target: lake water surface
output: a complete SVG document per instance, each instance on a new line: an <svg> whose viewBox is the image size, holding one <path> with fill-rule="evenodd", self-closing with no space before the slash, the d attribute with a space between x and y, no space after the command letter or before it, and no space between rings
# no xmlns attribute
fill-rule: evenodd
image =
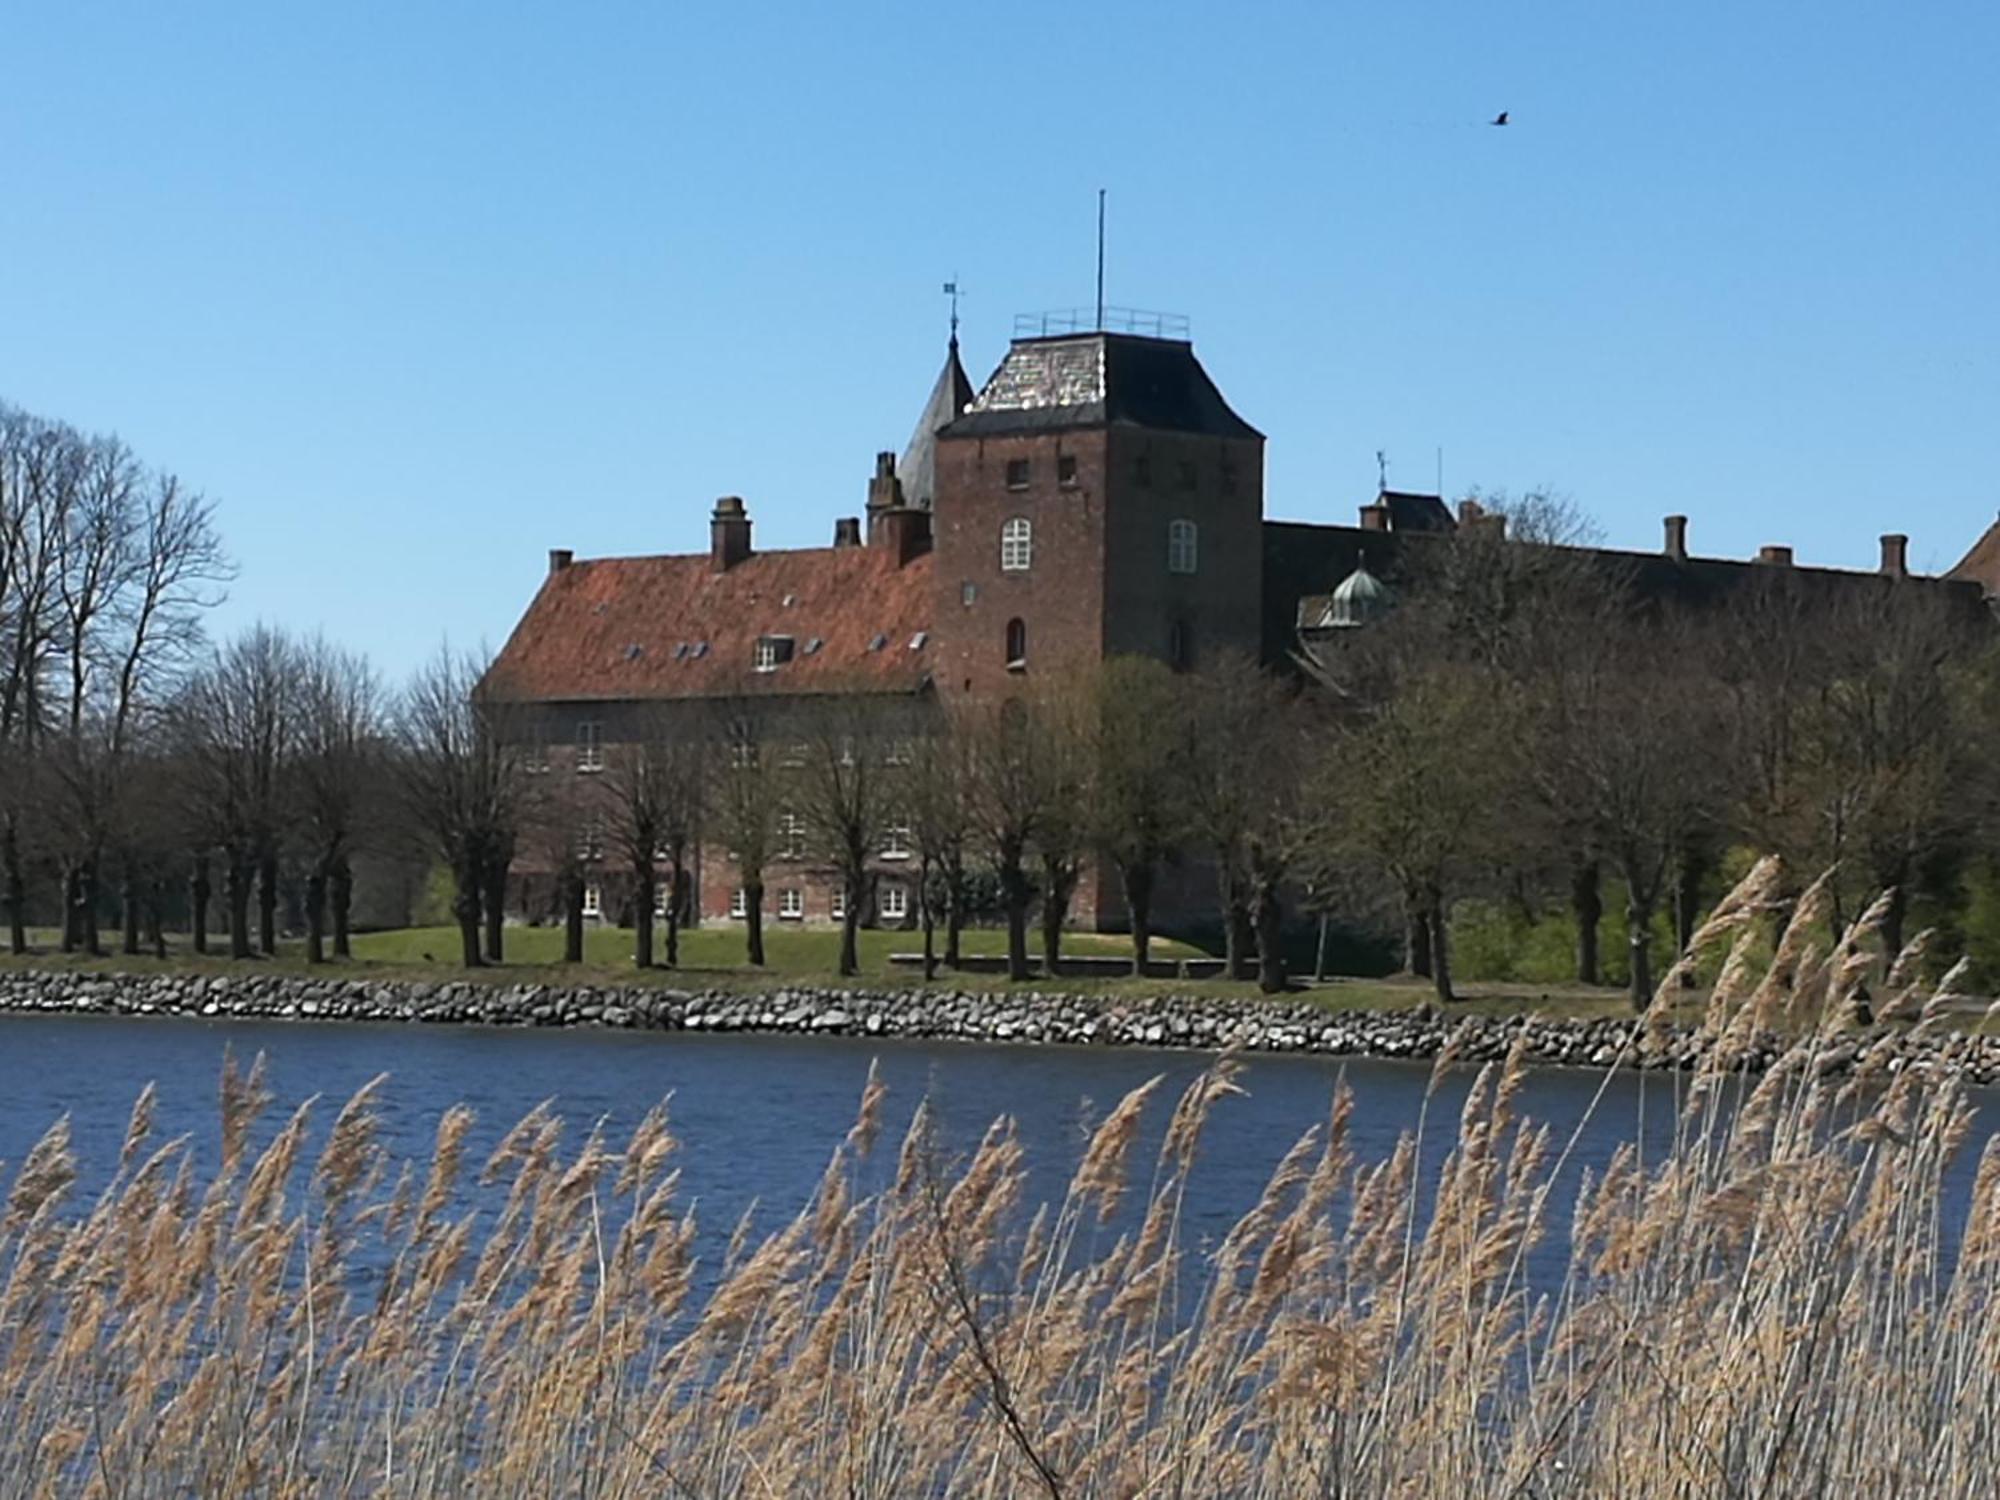
<svg viewBox="0 0 2000 1500"><path fill-rule="evenodd" d="M316 1136L321 1140L345 1098L379 1072L391 1075L378 1102L385 1144L397 1155L426 1161L441 1112L463 1102L479 1115L465 1159L474 1168L524 1112L545 1099L566 1119L565 1149L573 1150L600 1118L614 1150L645 1111L669 1093L685 1193L699 1200L705 1258L716 1257L738 1217L754 1203L759 1227L770 1230L803 1205L851 1123L872 1059L890 1089L877 1171L886 1170L918 1100L929 1095L948 1148L969 1151L996 1115L1013 1116L1031 1168L1029 1203L1060 1195L1089 1128L1122 1094L1158 1073L1168 1077L1146 1115L1147 1148L1156 1147L1176 1096L1210 1059L1202 1053L835 1038L118 1018L5 1016L0 1018L0 1172L3 1180L57 1117L69 1114L87 1195L111 1175L133 1101L149 1080L159 1085L155 1139L191 1134L202 1167L213 1166L218 1129L217 1086L226 1048L244 1064L262 1051L275 1101L257 1133L266 1139L299 1101L317 1093ZM1190 1243L1216 1239L1256 1200L1277 1160L1305 1129L1325 1121L1337 1078L1344 1072L1356 1098L1351 1140L1361 1161L1381 1159L1418 1120L1429 1064L1275 1056L1248 1059L1244 1097L1223 1099L1212 1117L1186 1203ZM1663 1142L1675 1104L1671 1078L1626 1074L1614 1077L1567 1170L1599 1169L1620 1143L1640 1133ZM1604 1080L1591 1070L1540 1069L1529 1080L1518 1110L1568 1136ZM1433 1170L1447 1148L1473 1074L1454 1069L1433 1101L1423 1156ZM1977 1151L2000 1122L2000 1094L1981 1094L1979 1122L1956 1171L1953 1198L1962 1204ZM1552 1224L1535 1279L1554 1272L1565 1236ZM1151 1156L1138 1157L1141 1190Z"/></svg>

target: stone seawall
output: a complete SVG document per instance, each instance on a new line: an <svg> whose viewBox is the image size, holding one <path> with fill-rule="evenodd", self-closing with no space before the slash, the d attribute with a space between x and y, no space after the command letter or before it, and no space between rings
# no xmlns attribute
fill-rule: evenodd
<svg viewBox="0 0 2000 1500"><path fill-rule="evenodd" d="M796 986L765 991L687 990L649 986L554 986L322 979L278 974L202 975L19 970L0 973L0 1013L83 1014L542 1027L587 1026L634 1030L765 1033L1108 1046L1141 1046L1430 1059L1462 1028L1461 1056L1472 1063L1501 1057L1524 1032L1530 1058L1538 1063L1603 1067L1616 1060L1632 1038L1634 1021L1608 1018L1580 1020L1407 1011L1335 1013L1304 1003L1180 996L1102 1001L1070 993ZM1954 1062L1980 1084L2000 1080L2000 1038L1951 1032L1899 1041L1892 1064ZM1697 1044L1684 1034L1643 1065L1666 1068L1691 1066ZM1843 1069L1870 1039L1857 1037L1832 1049L1823 1065ZM1742 1062L1752 1070L1766 1066L1780 1048L1774 1037L1752 1047Z"/></svg>

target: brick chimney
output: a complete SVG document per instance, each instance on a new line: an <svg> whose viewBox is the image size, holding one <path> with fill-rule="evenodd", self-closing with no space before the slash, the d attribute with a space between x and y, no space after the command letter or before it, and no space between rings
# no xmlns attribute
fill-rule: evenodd
<svg viewBox="0 0 2000 1500"><path fill-rule="evenodd" d="M877 453L874 473L868 485L867 509L871 515L882 510L901 508L904 503L901 483L896 474L896 458L892 452Z"/></svg>
<svg viewBox="0 0 2000 1500"><path fill-rule="evenodd" d="M1457 508L1457 520L1461 528L1473 528L1486 518L1486 513L1483 506L1476 499L1460 499Z"/></svg>
<svg viewBox="0 0 2000 1500"><path fill-rule="evenodd" d="M1793 565L1794 556L1792 547L1783 545L1766 545L1760 549L1756 561L1761 564L1783 567L1789 567Z"/></svg>
<svg viewBox="0 0 2000 1500"><path fill-rule="evenodd" d="M1388 505L1379 501L1360 507L1360 525L1363 530L1374 532L1387 532L1390 528L1390 511Z"/></svg>
<svg viewBox="0 0 2000 1500"><path fill-rule="evenodd" d="M717 500L711 520L711 556L713 572L724 572L751 555L751 523L741 497L725 496Z"/></svg>
<svg viewBox="0 0 2000 1500"><path fill-rule="evenodd" d="M1908 536L1903 534L1885 534L1880 537L1881 557L1880 570L1882 574L1896 578L1905 578L1909 576L1907 553L1908 549Z"/></svg>
<svg viewBox="0 0 2000 1500"><path fill-rule="evenodd" d="M1685 563L1688 559L1687 536L1688 518L1684 515L1668 515L1664 521L1664 555L1676 563Z"/></svg>
<svg viewBox="0 0 2000 1500"><path fill-rule="evenodd" d="M917 557L929 552L932 546L931 513L914 507L895 507L872 513L868 545L885 549L893 555L897 567L901 568Z"/></svg>
<svg viewBox="0 0 2000 1500"><path fill-rule="evenodd" d="M836 518L833 544L835 548L859 547L861 543L860 520L856 517Z"/></svg>
<svg viewBox="0 0 2000 1500"><path fill-rule="evenodd" d="M570 566L574 559L574 552L570 549L561 549L551 548L548 554L549 573L554 574L564 570Z"/></svg>

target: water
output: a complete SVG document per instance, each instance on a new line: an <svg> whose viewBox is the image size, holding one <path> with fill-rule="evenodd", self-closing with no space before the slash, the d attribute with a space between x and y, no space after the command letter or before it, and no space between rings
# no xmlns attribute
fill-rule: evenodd
<svg viewBox="0 0 2000 1500"><path fill-rule="evenodd" d="M614 1150L644 1113L669 1092L685 1192L699 1201L703 1258L713 1262L739 1216L755 1205L757 1225L772 1229L806 1203L832 1152L851 1125L872 1059L890 1089L877 1170L885 1170L920 1098L930 1095L947 1149L967 1152L996 1115L1013 1115L1030 1166L1029 1204L1060 1195L1090 1127L1128 1090L1161 1073L1168 1079L1149 1107L1139 1189L1178 1092L1208 1062L1204 1054L1165 1051L662 1033L10 1016L0 1018L0 1169L3 1180L56 1117L68 1113L81 1166L80 1194L101 1187L113 1171L133 1100L149 1080L159 1086L154 1142L187 1132L204 1167L216 1160L218 1079L227 1048L244 1064L262 1051L274 1100L252 1144L268 1138L299 1101L318 1093L314 1150L347 1096L380 1072L391 1075L378 1097L383 1140L395 1156L427 1161L440 1114L455 1102L478 1111L465 1160L475 1168L516 1119L544 1099L566 1120L565 1149L573 1150L601 1117ZM1416 1125L1430 1066L1364 1059L1260 1057L1248 1061L1244 1097L1224 1099L1212 1116L1186 1202L1190 1242L1214 1241L1256 1201L1277 1161L1307 1128L1326 1121L1336 1080L1344 1072L1356 1096L1350 1138L1362 1162L1386 1158L1400 1133ZM1564 1175L1597 1169L1645 1123L1650 1147L1663 1141L1675 1106L1671 1079L1622 1074L1613 1078ZM1604 1080L1590 1070L1540 1069L1530 1076L1517 1109L1567 1138ZM1474 1073L1454 1069L1432 1103L1423 1161L1433 1172L1447 1147ZM2000 1093L1981 1094L1979 1122L1955 1172L1946 1220L1962 1209L1976 1152L2000 1121ZM1558 1275L1564 1238L1557 1220L1530 1269L1536 1281Z"/></svg>

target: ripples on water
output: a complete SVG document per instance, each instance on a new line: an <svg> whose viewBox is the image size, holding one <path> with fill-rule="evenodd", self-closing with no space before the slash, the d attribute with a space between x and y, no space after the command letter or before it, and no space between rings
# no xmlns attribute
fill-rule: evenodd
<svg viewBox="0 0 2000 1500"><path fill-rule="evenodd" d="M274 1099L251 1143L258 1150L302 1099L320 1094L310 1152L315 1155L342 1102L378 1072L391 1075L378 1098L383 1143L394 1158L427 1162L442 1111L463 1102L479 1115L466 1152L469 1177L514 1122L545 1098L565 1120L564 1150L573 1151L600 1117L615 1151L644 1112L669 1093L685 1193L699 1201L703 1259L714 1266L739 1216L755 1204L758 1231L774 1229L804 1205L852 1119L872 1059L890 1089L873 1175L886 1173L919 1098L930 1095L947 1149L969 1152L996 1115L1013 1116L1031 1169L1027 1204L1060 1197L1089 1127L1127 1091L1159 1073L1168 1078L1146 1114L1146 1153L1135 1157L1140 1193L1175 1097L1210 1059L1201 1053L831 1038L77 1017L0 1017L0 1154L6 1177L58 1115L70 1116L85 1198L110 1179L134 1099L149 1080L159 1086L154 1141L190 1134L202 1169L214 1166L218 1139L217 1085L226 1048L245 1066L261 1050ZM1257 1200L1274 1165L1303 1131L1326 1120L1335 1082L1344 1070L1356 1097L1350 1139L1360 1163L1386 1158L1400 1133L1416 1126L1430 1066L1363 1059L1251 1057L1242 1081L1248 1096L1223 1100L1211 1119L1186 1202L1186 1243L1211 1243ZM1625 1074L1614 1078L1564 1172L1569 1185L1644 1128L1649 1152L1666 1143L1676 1096L1671 1078ZM1567 1139L1604 1079L1591 1070L1539 1069L1528 1080L1517 1109ZM1423 1164L1432 1175L1450 1144L1474 1071L1455 1068L1439 1087L1426 1130ZM2000 1096L1982 1090L1978 1123L1952 1174L1947 1223L1961 1211L1978 1151L2000 1120ZM1570 1190L1553 1194L1554 1218L1529 1273L1545 1286L1560 1275Z"/></svg>

